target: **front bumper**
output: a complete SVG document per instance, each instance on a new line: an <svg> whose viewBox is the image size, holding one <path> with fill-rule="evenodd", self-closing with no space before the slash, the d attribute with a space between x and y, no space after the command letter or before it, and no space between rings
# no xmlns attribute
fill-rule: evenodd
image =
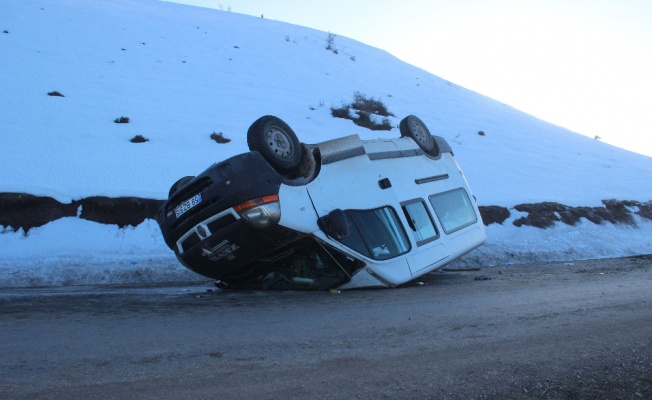
<svg viewBox="0 0 652 400"><path fill-rule="evenodd" d="M181 262L191 270L211 278L220 279L234 270L287 244L306 235L277 225L272 225L264 229L256 229L233 210L234 206L258 197L277 194L283 179L263 158L258 152L250 152L235 156L222 162L214 164L170 196L159 210L158 222L167 246L174 250ZM174 210L180 204L198 195L202 201L177 217Z"/></svg>

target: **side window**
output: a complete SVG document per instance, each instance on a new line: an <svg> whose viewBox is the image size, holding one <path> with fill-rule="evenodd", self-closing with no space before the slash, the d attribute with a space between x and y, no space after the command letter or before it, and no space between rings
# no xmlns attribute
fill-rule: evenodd
<svg viewBox="0 0 652 400"><path fill-rule="evenodd" d="M453 190L430 196L429 199L445 233L449 234L463 228L476 222L477 218L472 205L466 192L463 188Z"/></svg>
<svg viewBox="0 0 652 400"><path fill-rule="evenodd" d="M410 243L407 237L404 229L394 209L390 207L382 207L382 208L371 210L346 210L345 212L349 221L349 228L350 232L349 236L340 242L359 253L376 260L386 260L404 254L410 250Z"/></svg>
<svg viewBox="0 0 652 400"><path fill-rule="evenodd" d="M438 237L438 233L431 216L423 200L419 199L403 203L402 208L408 223L409 227L418 246L422 245L436 239Z"/></svg>

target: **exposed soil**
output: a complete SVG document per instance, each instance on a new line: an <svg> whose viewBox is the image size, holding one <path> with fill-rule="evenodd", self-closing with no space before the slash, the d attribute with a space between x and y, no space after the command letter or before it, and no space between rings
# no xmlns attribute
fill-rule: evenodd
<svg viewBox="0 0 652 400"><path fill-rule="evenodd" d="M101 196L93 196L69 203L61 203L52 198L32 195L23 193L0 193L0 226L9 227L14 231L21 229L26 233L33 228L41 226L61 218L78 216L83 219L100 223L117 225L121 228L128 226L137 226L146 219L156 219L157 212L164 201L134 197L125 197L113 198Z"/></svg>
<svg viewBox="0 0 652 400"><path fill-rule="evenodd" d="M156 219L158 210L164 201L134 197L126 197L114 198L99 196L90 197L68 203L61 203L52 198L20 193L0 193L0 225L15 231L22 229L25 234L32 228L41 226L61 218L78 216L80 218L105 224L113 224L122 227L139 225L146 219ZM572 207L552 202L518 204L512 208L517 211L527 213L527 215L514 220L513 224L518 227L525 225L541 228L553 227L556 221L575 226L583 217L596 224L606 223L636 225L633 215L652 220L652 201L645 202L633 201L603 200L604 207ZM509 208L498 206L480 206L479 208L484 224L489 225L494 223L502 224L512 215Z"/></svg>

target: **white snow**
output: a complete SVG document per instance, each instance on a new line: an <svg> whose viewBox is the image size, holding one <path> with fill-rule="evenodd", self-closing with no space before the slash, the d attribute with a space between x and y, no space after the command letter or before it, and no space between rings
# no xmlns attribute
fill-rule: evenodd
<svg viewBox="0 0 652 400"><path fill-rule="evenodd" d="M337 53L325 49L328 33L255 17L152 0L2 0L0 8L0 192L19 192L52 197L64 203L90 196L133 196L164 199L171 184L182 176L195 175L215 162L247 150L246 130L261 115L274 114L290 124L303 142L313 143L355 133L366 139L398 136L398 131L371 131L330 115L330 108L352 100L354 91L382 100L396 117L389 119L395 127L408 113L420 116L433 133L447 138L480 204L510 207L527 202L555 201L570 206L600 206L603 199L652 201L652 158L625 151L540 120L404 63L386 52L338 35L333 43ZM61 219L23 233L4 228L0 236L0 286L64 285L202 279L181 266L164 243L155 221L147 221L137 227L120 229L72 217ZM519 213L512 209L512 216L504 224L487 226L488 242L457 263L481 265L607 257L652 253L652 221L637 218L637 227L582 221L574 227L561 224L546 230L512 225ZM219 145L209 138L212 132L221 132L232 142ZM128 140L139 133L150 141L135 145ZM112 122L123 115L131 119L127 125ZM60 91L65 97L46 96L51 91Z"/></svg>

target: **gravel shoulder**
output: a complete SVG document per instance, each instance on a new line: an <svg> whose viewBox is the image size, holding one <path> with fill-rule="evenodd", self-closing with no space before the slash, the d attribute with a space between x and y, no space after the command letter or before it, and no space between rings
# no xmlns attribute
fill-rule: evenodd
<svg viewBox="0 0 652 400"><path fill-rule="evenodd" d="M484 268L479 271L460 271L428 274L419 281L398 289L344 291L340 293L217 291L209 284L13 289L0 289L0 391L4 398L231 398L282 399L291 398L576 399L652 399L652 255L626 258Z"/></svg>

